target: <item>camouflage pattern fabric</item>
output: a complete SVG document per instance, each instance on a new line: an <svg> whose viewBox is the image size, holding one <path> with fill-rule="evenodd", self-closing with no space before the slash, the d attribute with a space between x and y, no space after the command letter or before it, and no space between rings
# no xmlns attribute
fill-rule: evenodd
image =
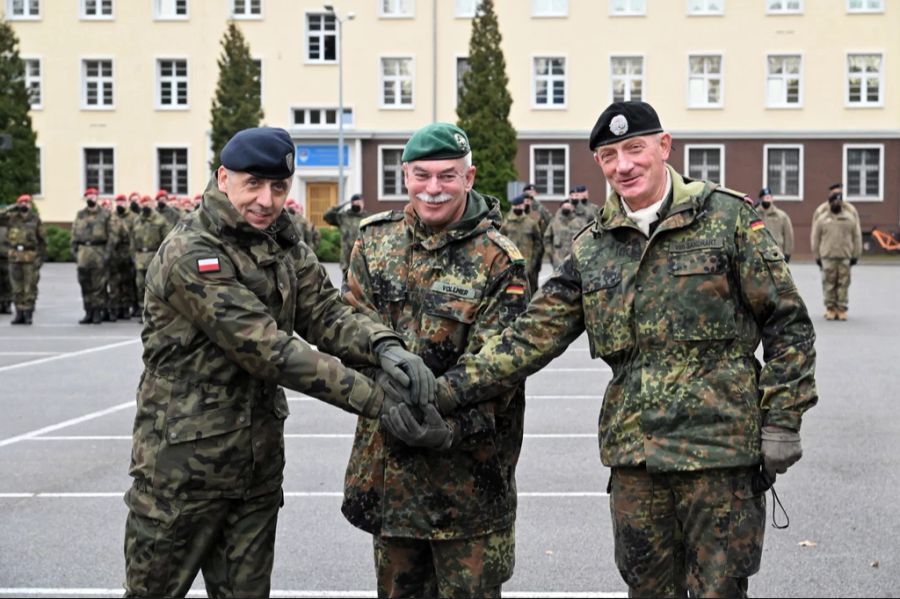
<svg viewBox="0 0 900 599"><path fill-rule="evenodd" d="M842 259L822 258L822 265L821 274L823 293L823 298L826 309L847 312L849 303L849 288L851 281L851 268L849 259Z"/></svg>
<svg viewBox="0 0 900 599"><path fill-rule="evenodd" d="M167 221L156 211L150 211L149 214L140 213L136 215L132 224L131 251L135 268L135 289L138 304L144 304L145 284L147 270L160 245L172 228Z"/></svg>
<svg viewBox="0 0 900 599"><path fill-rule="evenodd" d="M596 204L590 201L583 205L579 200L574 208L575 215L580 218L581 218L585 226L600 217L601 211L600 207Z"/></svg>
<svg viewBox="0 0 900 599"><path fill-rule="evenodd" d="M772 235L777 245L786 256L792 256L794 249L794 236L792 222L787 213L773 205L767 209L760 207L756 207L765 224L767 229Z"/></svg>
<svg viewBox="0 0 900 599"><path fill-rule="evenodd" d="M157 205L157 213L161 215L166 222L168 223L170 230L176 226L181 220L183 215L179 209L168 204L163 206Z"/></svg>
<svg viewBox="0 0 900 599"><path fill-rule="evenodd" d="M20 310L34 310L38 292L39 274L46 251L46 242L43 236L41 219L33 210L23 213L12 207L0 211L0 226L6 227L5 261L8 266L6 282L9 286L9 294L14 304Z"/></svg>
<svg viewBox="0 0 900 599"><path fill-rule="evenodd" d="M345 301L398 332L409 350L419 355L437 376L453 365L463 353L477 351L488 338L498 333L524 310L528 296L523 260L513 244L495 229L500 219L499 202L471 191L463 219L443 231L431 234L408 203L405 210L378 214L364 222L352 256L345 289ZM515 471L523 434L524 388L516 386L499 397L446 417L455 433L452 447L442 452L410 447L383 432L379 421L360 419L346 473L342 511L351 524L378 536L440 540L469 538L508 528L514 523L516 504Z"/></svg>
<svg viewBox="0 0 900 599"><path fill-rule="evenodd" d="M527 275L532 292L537 289L539 273L544 252L543 237L538 223L527 215L518 215L511 211L504 216L500 232L511 240L516 246L526 261Z"/></svg>
<svg viewBox="0 0 900 599"><path fill-rule="evenodd" d="M374 536L374 544L378 597L500 598L501 594L501 585L513 575L515 556L514 552L515 540L514 527L510 528L471 538L436 541L430 540L390 538Z"/></svg>
<svg viewBox="0 0 900 599"><path fill-rule="evenodd" d="M532 206L530 212L527 214L537 222L538 222L542 235L544 234L551 221L553 216L545 206L536 198L531 198Z"/></svg>
<svg viewBox="0 0 900 599"><path fill-rule="evenodd" d="M318 248L321 239L321 235L317 227L303 215L297 212L290 215L300 234L301 239L315 252Z"/></svg>
<svg viewBox="0 0 900 599"><path fill-rule="evenodd" d="M9 262L5 251L0 250L0 309L8 308L9 305L12 301L13 296L10 270L9 266Z"/></svg>
<svg viewBox="0 0 900 599"><path fill-rule="evenodd" d="M76 258L78 282L81 288L83 303L86 310L92 310L106 308L108 301L107 291L109 258L111 251L112 238L110 234L110 213L98 207L93 208L84 208L78 212L72 226L72 251Z"/></svg>
<svg viewBox="0 0 900 599"><path fill-rule="evenodd" d="M554 269L560 266L571 251L573 240L576 234L586 226L586 220L578 216L573 212L568 215L563 215L560 209L553 217L544 234L544 244L550 256L550 260Z"/></svg>
<svg viewBox="0 0 900 599"><path fill-rule="evenodd" d="M9 263L9 269L8 273L11 285L12 293L12 299L17 310L34 310L37 298L40 275L41 262L36 261L34 262L13 262Z"/></svg>
<svg viewBox="0 0 900 599"><path fill-rule="evenodd" d="M759 570L762 554L766 512L764 494L754 495L751 489L752 474L756 469L746 468L670 473L648 473L644 468L614 468L611 475L609 500L615 541L615 561L631 597L747 597L748 578Z"/></svg>
<svg viewBox="0 0 900 599"><path fill-rule="evenodd" d="M109 306L111 310L123 310L136 303L135 282L135 272L131 249L132 243L131 239L133 224L138 217L127 210L124 216L112 211L110 223L111 251L109 266Z"/></svg>
<svg viewBox="0 0 900 599"><path fill-rule="evenodd" d="M359 229L361 221L370 215L365 209L358 212L353 212L350 210L344 210L345 206L335 206L327 210L323 215L323 219L329 224L339 228L341 236L341 269L345 276L348 270L350 262L350 256L354 246L355 242L359 235Z"/></svg>

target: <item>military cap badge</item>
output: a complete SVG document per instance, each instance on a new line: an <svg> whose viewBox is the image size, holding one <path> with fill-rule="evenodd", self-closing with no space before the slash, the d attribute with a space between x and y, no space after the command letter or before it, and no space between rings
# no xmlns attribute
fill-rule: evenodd
<svg viewBox="0 0 900 599"><path fill-rule="evenodd" d="M285 155L285 163L288 169L292 169L294 160L294 156L293 152L290 152Z"/></svg>
<svg viewBox="0 0 900 599"><path fill-rule="evenodd" d="M464 136L458 133L453 134L460 151L468 153L469 149L468 143Z"/></svg>
<svg viewBox="0 0 900 599"><path fill-rule="evenodd" d="M617 136L624 135L628 130L628 124L627 120L624 115L619 114L613 117L610 122L609 128L612 133Z"/></svg>

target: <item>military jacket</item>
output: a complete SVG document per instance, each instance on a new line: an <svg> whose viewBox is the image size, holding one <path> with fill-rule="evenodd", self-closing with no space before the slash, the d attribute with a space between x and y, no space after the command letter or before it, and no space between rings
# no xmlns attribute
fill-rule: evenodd
<svg viewBox="0 0 900 599"><path fill-rule="evenodd" d="M579 202L575 209L576 215L583 219L585 224L586 225L600 216L600 207L596 204L590 201L586 204L582 204Z"/></svg>
<svg viewBox="0 0 900 599"><path fill-rule="evenodd" d="M822 216L830 213L830 203L826 201L816 207L813 214L812 221L813 223ZM859 222L859 215L855 206L850 202L844 201L842 212L844 212L851 216Z"/></svg>
<svg viewBox="0 0 900 599"><path fill-rule="evenodd" d="M320 242L321 236L316 226L303 215L298 212L290 215L303 241L314 251L318 248Z"/></svg>
<svg viewBox="0 0 900 599"><path fill-rule="evenodd" d="M132 227L131 250L134 257L135 266L136 270L147 270L152 259L171 228L168 222L156 211L151 211L148 216L141 213L135 216Z"/></svg>
<svg viewBox="0 0 900 599"><path fill-rule="evenodd" d="M349 267L351 253L355 242L359 235L359 227L362 220L370 215L365 209L357 213L343 209L343 207L335 206L326 211L323 215L323 219L329 224L339 228L341 236L341 268L345 273Z"/></svg>
<svg viewBox="0 0 900 599"><path fill-rule="evenodd" d="M399 332L409 350L417 353L437 376L453 365L463 353L477 351L486 339L502 330L523 310L528 300L524 262L513 245L495 229L500 217L497 201L490 197L483 212L463 226L430 234L409 203L404 210L379 214L364 222L352 256L344 300ZM391 537L434 539L466 538L506 528L514 522L516 505L515 470L523 433L524 389L520 385L493 400L452 414L447 419L456 432L452 447L444 452L409 447L384 432L378 421L359 419L345 481L343 513L352 524L371 533ZM469 202L486 202L475 192L470 192Z"/></svg>
<svg viewBox="0 0 900 599"><path fill-rule="evenodd" d="M555 269L562 263L571 250L574 237L587 223L584 219L577 216L574 212L567 216L563 215L561 209L553 218L544 234L544 243L550 253L551 263Z"/></svg>
<svg viewBox="0 0 900 599"><path fill-rule="evenodd" d="M512 241L516 246L529 267L533 267L536 261L540 261L544 253L543 238L538 223L527 215L517 215L511 211L505 215L500 232Z"/></svg>
<svg viewBox="0 0 900 599"><path fill-rule="evenodd" d="M283 214L267 233L253 228L237 212L226 197L211 185L204 195L201 210L187 217L166 239L147 271L143 337L144 370L139 383L130 473L139 488L160 496L186 499L243 498L278 490L283 479L284 453L283 424L289 411L282 385L353 412L374 396L374 384L366 377L344 366L338 359L311 348L309 342L346 360L375 364L374 343L397 335L344 305L315 256L299 240L287 216Z"/></svg>
<svg viewBox="0 0 900 599"><path fill-rule="evenodd" d="M111 216L109 212L99 207L92 210L86 207L78 212L72 226L71 240L72 244L72 251L76 258L78 268L104 268L108 261L113 239L110 234L110 222Z"/></svg>
<svg viewBox="0 0 900 599"><path fill-rule="evenodd" d="M788 214L772 204L768 209L762 208L760 205L757 209L765 224L766 228L773 237L778 246L786 256L792 256L794 248L794 238L792 222Z"/></svg>
<svg viewBox="0 0 900 599"><path fill-rule="evenodd" d="M438 390L469 402L498 391L546 365L586 329L592 357L603 359L612 368L612 379L605 392L599 420L600 459L607 466L646 466L649 471L686 471L754 465L760 463L760 426L768 424L799 430L803 413L816 403L814 329L781 252L753 208L731 192L716 188L714 183L686 179L669 167L673 185L667 210L649 240L626 215L616 193L606 202L601 219L576 238L572 253L543 286L526 311L508 330L488 341L477 355L468 355L439 382ZM765 365L760 365L753 354L761 341Z"/></svg>
<svg viewBox="0 0 900 599"><path fill-rule="evenodd" d="M109 228L111 240L111 260L118 262L131 262L132 258L131 251L131 239L133 223L136 218L134 214L126 210L125 214L119 215L116 211L111 212L110 226Z"/></svg>
<svg viewBox="0 0 900 599"><path fill-rule="evenodd" d="M163 207L157 205L157 211L164 219L168 223L170 230L181 220L182 214L179 209L168 204Z"/></svg>
<svg viewBox="0 0 900 599"><path fill-rule="evenodd" d="M41 220L37 213L32 209L25 213L18 211L15 205L0 212L0 226L6 226L5 258L14 263L30 263L42 261L46 253L46 243L41 228Z"/></svg>
<svg viewBox="0 0 900 599"><path fill-rule="evenodd" d="M861 229L858 219L844 209L836 215L829 210L814 220L811 233L811 248L815 259L858 259L862 251Z"/></svg>
<svg viewBox="0 0 900 599"><path fill-rule="evenodd" d="M528 215L538 223L542 234L544 234L551 221L553 216L545 206L540 201L535 198L532 198L532 208Z"/></svg>

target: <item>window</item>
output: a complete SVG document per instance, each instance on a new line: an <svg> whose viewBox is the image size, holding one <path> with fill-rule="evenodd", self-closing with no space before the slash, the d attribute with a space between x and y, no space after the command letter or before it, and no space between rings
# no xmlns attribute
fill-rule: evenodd
<svg viewBox="0 0 900 599"><path fill-rule="evenodd" d="M337 58L336 53L336 21L334 15L328 14L307 14L307 60L311 62L336 62Z"/></svg>
<svg viewBox="0 0 900 599"><path fill-rule="evenodd" d="M113 0L81 0L81 17L87 19L111 19L113 16Z"/></svg>
<svg viewBox="0 0 900 599"><path fill-rule="evenodd" d="M539 17L551 17L566 16L568 13L568 0L532 0L532 15Z"/></svg>
<svg viewBox="0 0 900 599"><path fill-rule="evenodd" d="M803 0L766 0L766 14L801 14L803 11Z"/></svg>
<svg viewBox="0 0 900 599"><path fill-rule="evenodd" d="M295 108L292 110L293 116L293 123L295 127L305 128L328 127L338 127L337 115L339 111L337 107L330 107L328 108ZM352 108L344 107L344 116L343 123L344 127L353 126L353 113Z"/></svg>
<svg viewBox="0 0 900 599"><path fill-rule="evenodd" d="M414 16L414 0L379 0L379 17L396 17L405 18Z"/></svg>
<svg viewBox="0 0 900 599"><path fill-rule="evenodd" d="M28 91L30 105L32 109L38 109L42 108L42 88L41 65L40 59L31 59L25 58L23 61L25 69L25 84Z"/></svg>
<svg viewBox="0 0 900 599"><path fill-rule="evenodd" d="M188 152L186 148L157 148L157 162L158 184L157 189L164 189L175 195L184 195L189 193L188 174Z"/></svg>
<svg viewBox="0 0 900 599"><path fill-rule="evenodd" d="M688 15L696 16L711 15L723 15L725 0L687 0L688 3L687 10Z"/></svg>
<svg viewBox="0 0 900 599"><path fill-rule="evenodd" d="M534 74L533 85L534 89L533 102L535 107L565 107L566 100L565 57L535 57L534 62Z"/></svg>
<svg viewBox="0 0 900 599"><path fill-rule="evenodd" d="M531 149L532 157L531 161L532 167L531 179L534 183L539 194L560 198L567 198L568 180L568 146L541 146L533 145Z"/></svg>
<svg viewBox="0 0 900 599"><path fill-rule="evenodd" d="M881 90L882 86L882 54L848 54L847 61L847 104L851 106L882 106Z"/></svg>
<svg viewBox="0 0 900 599"><path fill-rule="evenodd" d="M718 55L694 55L689 57L689 97L688 104L690 108L708 108L721 107L723 103L722 96L722 57Z"/></svg>
<svg viewBox="0 0 900 599"><path fill-rule="evenodd" d="M844 145L844 177L845 197L850 200L863 201L883 201L884 150L884 146L880 144Z"/></svg>
<svg viewBox="0 0 900 599"><path fill-rule="evenodd" d="M642 100L643 84L643 57L619 57L613 56L610 60L612 102L624 101L638 101Z"/></svg>
<svg viewBox="0 0 900 599"><path fill-rule="evenodd" d="M642 16L646 14L646 0L609 0L609 14L612 16Z"/></svg>
<svg viewBox="0 0 900 599"><path fill-rule="evenodd" d="M463 90L464 84L464 76L470 69L470 65L468 57L456 57L456 80L457 84L456 88L457 92L457 105L459 104L459 100Z"/></svg>
<svg viewBox="0 0 900 599"><path fill-rule="evenodd" d="M82 100L84 108L113 108L113 64L112 60L82 60L83 95Z"/></svg>
<svg viewBox="0 0 900 599"><path fill-rule="evenodd" d="M847 13L879 13L884 12L884 0L847 0Z"/></svg>
<svg viewBox="0 0 900 599"><path fill-rule="evenodd" d="M261 18L261 6L262 0L232 0L231 6L232 14L235 18Z"/></svg>
<svg viewBox="0 0 900 599"><path fill-rule="evenodd" d="M769 55L767 59L767 85L766 94L768 107L800 107L803 101L802 76L802 58L798 55Z"/></svg>
<svg viewBox="0 0 900 599"><path fill-rule="evenodd" d="M405 200L407 196L407 190L404 179L401 158L404 146L393 146L381 145L379 149L379 200Z"/></svg>
<svg viewBox="0 0 900 599"><path fill-rule="evenodd" d="M188 74L187 59L159 59L157 63L158 93L157 103L159 108L188 108Z"/></svg>
<svg viewBox="0 0 900 599"><path fill-rule="evenodd" d="M724 185L724 158L725 150L723 145L685 145L685 161L687 173L690 178L714 181Z"/></svg>
<svg viewBox="0 0 900 599"><path fill-rule="evenodd" d="M98 190L100 195L112 195L114 192L114 154L113 149L109 148L100 149L94 148L84 148L84 173L85 183L84 188L92 187Z"/></svg>
<svg viewBox="0 0 900 599"><path fill-rule="evenodd" d="M772 144L764 146L764 176L765 186L771 189L775 197L779 199L798 200L803 200L803 145L788 145Z"/></svg>
<svg viewBox="0 0 900 599"><path fill-rule="evenodd" d="M40 0L7 0L7 7L6 14L12 19L40 19Z"/></svg>
<svg viewBox="0 0 900 599"><path fill-rule="evenodd" d="M405 108L413 106L412 58L381 58L381 108L401 107Z"/></svg>
<svg viewBox="0 0 900 599"><path fill-rule="evenodd" d="M466 18L470 18L475 16L481 5L481 0L455 0L456 13L455 13L456 17Z"/></svg>
<svg viewBox="0 0 900 599"><path fill-rule="evenodd" d="M154 4L155 16L158 19L183 19L188 17L188 0L155 0Z"/></svg>

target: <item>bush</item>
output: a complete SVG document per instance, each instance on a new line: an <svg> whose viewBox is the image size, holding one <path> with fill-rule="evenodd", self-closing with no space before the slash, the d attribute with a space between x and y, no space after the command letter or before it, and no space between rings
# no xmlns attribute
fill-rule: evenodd
<svg viewBox="0 0 900 599"><path fill-rule="evenodd" d="M47 245L47 262L71 262L75 260L70 248L71 235L69 230L56 225L47 225L44 232Z"/></svg>
<svg viewBox="0 0 900 599"><path fill-rule="evenodd" d="M321 234L321 241L316 251L316 255L320 262L339 262L341 249L340 238L340 230L335 227L320 227L319 230Z"/></svg>

